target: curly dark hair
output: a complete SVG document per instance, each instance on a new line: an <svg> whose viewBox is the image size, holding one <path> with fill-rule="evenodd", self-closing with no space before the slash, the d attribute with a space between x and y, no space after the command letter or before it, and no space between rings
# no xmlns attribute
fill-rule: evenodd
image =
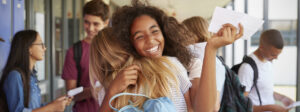
<svg viewBox="0 0 300 112"><path fill-rule="evenodd" d="M187 68L191 61L192 55L188 49L182 44L183 39L181 38L186 35L184 35L184 30L179 30L184 27L182 26L184 25L179 24L176 19L168 16L161 10L157 8L152 6L148 6L141 4L134 4L134 2L132 6L124 6L122 7L113 14L112 19L113 32L115 33L116 38L121 41L121 43L126 50L132 54L137 58L138 58L142 57L138 54L130 40L131 34L130 32L134 19L143 15L147 15L156 20L161 30L164 37L165 42L165 46L163 50L163 55L168 56L172 56L177 57L182 64Z"/></svg>

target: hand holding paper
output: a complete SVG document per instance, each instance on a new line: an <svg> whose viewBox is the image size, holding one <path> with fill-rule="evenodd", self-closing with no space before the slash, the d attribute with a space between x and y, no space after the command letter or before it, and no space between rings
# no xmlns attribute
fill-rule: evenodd
<svg viewBox="0 0 300 112"><path fill-rule="evenodd" d="M76 88L68 91L67 93L69 97L71 97L76 95L82 92L83 91L83 87L81 87L83 86Z"/></svg>
<svg viewBox="0 0 300 112"><path fill-rule="evenodd" d="M229 23L233 25L237 28L238 28L238 24L240 23L243 25L244 29L244 34L242 38L246 39L251 37L262 25L264 22L263 20L252 17L243 13L235 12L231 10L218 7L216 7L210 24L208 30L211 32L216 33L219 31L223 24Z"/></svg>
<svg viewBox="0 0 300 112"><path fill-rule="evenodd" d="M300 106L300 101L298 101L286 107L286 109L290 109Z"/></svg>

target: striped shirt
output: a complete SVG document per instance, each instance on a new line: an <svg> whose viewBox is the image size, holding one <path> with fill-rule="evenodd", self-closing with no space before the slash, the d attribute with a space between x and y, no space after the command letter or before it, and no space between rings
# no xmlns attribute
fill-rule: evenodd
<svg viewBox="0 0 300 112"><path fill-rule="evenodd" d="M187 106L185 100L184 95L189 89L192 85L189 79L187 74L187 70L184 67L177 59L178 58L172 57L168 57L168 58L176 68L171 68L171 69L177 77L179 86L180 93L177 92L178 87L174 87L173 83L172 85L171 83L171 94L172 98L171 99L173 102L176 108L177 112L187 112Z"/></svg>

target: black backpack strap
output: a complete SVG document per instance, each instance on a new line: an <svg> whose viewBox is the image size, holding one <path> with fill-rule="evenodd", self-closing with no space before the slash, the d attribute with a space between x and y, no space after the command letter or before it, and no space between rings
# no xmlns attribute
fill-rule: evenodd
<svg viewBox="0 0 300 112"><path fill-rule="evenodd" d="M224 58L221 56L216 56L224 65L225 63Z"/></svg>
<svg viewBox="0 0 300 112"><path fill-rule="evenodd" d="M225 69L226 78L231 78L233 77L228 74L234 74L235 72L230 69L225 63L224 58L221 56L216 56L221 62ZM225 78L225 80L226 80L226 79Z"/></svg>
<svg viewBox="0 0 300 112"><path fill-rule="evenodd" d="M77 78L77 82L76 83L78 88L80 86L81 74L81 68L80 63L82 55L82 45L81 41L78 42L73 45L74 57L74 59L76 63L76 67L78 72Z"/></svg>
<svg viewBox="0 0 300 112"><path fill-rule="evenodd" d="M255 88L259 98L260 105L262 105L262 103L260 93L257 86L258 74L258 70L257 66L255 62L252 58L248 56L244 56L243 61L244 62L250 64L250 65L252 68L254 72L253 85L251 88L251 91L254 86Z"/></svg>
<svg viewBox="0 0 300 112"><path fill-rule="evenodd" d="M216 56L222 63L222 64L226 70L225 72L227 72L231 69L225 64L224 58L221 56Z"/></svg>

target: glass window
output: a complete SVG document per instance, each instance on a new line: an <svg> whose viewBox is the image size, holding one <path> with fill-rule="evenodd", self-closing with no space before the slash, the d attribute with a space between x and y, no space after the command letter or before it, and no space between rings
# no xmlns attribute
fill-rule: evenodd
<svg viewBox="0 0 300 112"><path fill-rule="evenodd" d="M53 6L54 24L55 25L54 28L55 35L54 33L55 40L54 45L55 43L55 62L56 66L54 67L56 67L55 72L57 76L60 76L62 72L63 61L62 58L62 46L63 42L62 35L62 1L60 0L53 0L53 4L56 4L54 5Z"/></svg>
<svg viewBox="0 0 300 112"><path fill-rule="evenodd" d="M79 1L81 0L77 0L75 1L76 7L76 13L75 11L76 16L75 17L77 26L76 29L76 33L78 33L74 35L77 36L73 38L75 38L79 40L79 39L83 39L84 37L83 21L83 16L82 18L83 12L82 13L83 8L83 4L84 6L83 2Z"/></svg>
<svg viewBox="0 0 300 112"><path fill-rule="evenodd" d="M251 16L258 18L263 19L263 0L248 0L248 14ZM253 49L256 48L259 43L259 38L262 31L262 29L263 25L251 38L250 40L251 46L253 48L250 48L250 52L253 52Z"/></svg>
<svg viewBox="0 0 300 112"><path fill-rule="evenodd" d="M68 48L70 47L79 40L81 39L79 38L84 38L82 37L84 36L79 34L84 34L82 30L82 15L82 4L80 0L77 0L73 2L73 0L68 0L68 2L70 5L69 4L67 9L68 16L67 14L68 24L68 34L69 40L68 38L69 44ZM76 7L73 7L74 6Z"/></svg>
<svg viewBox="0 0 300 112"><path fill-rule="evenodd" d="M73 11L74 6L73 8L74 3L73 5L73 0L66 0L67 4L66 2L67 8L67 12L66 16L68 24L67 26L68 26L67 32L68 36L67 34L68 38L67 37L68 41L68 44L65 49L66 50L73 44L74 38L75 35L73 34L75 33L74 28L75 22L73 18L75 17Z"/></svg>
<svg viewBox="0 0 300 112"><path fill-rule="evenodd" d="M276 29L280 31L283 37L285 46L278 58L277 60L273 61L273 64L275 72L274 81L275 86L274 90L291 98L295 100L296 98L296 78L297 66L296 62L297 58L296 33L297 9L298 8L297 4L297 0L287 0L289 1L281 0L269 0L269 29ZM289 65L290 66L285 66L285 65Z"/></svg>
<svg viewBox="0 0 300 112"><path fill-rule="evenodd" d="M33 1L34 7L34 23L35 21L34 26L36 31L38 32L42 39L44 43L47 43L45 39L45 13L44 0L35 0ZM46 79L45 68L45 60L41 61L38 61L35 67L36 67L36 68L38 72L38 80L44 80ZM44 59L46 59L45 57Z"/></svg>
<svg viewBox="0 0 300 112"><path fill-rule="evenodd" d="M64 87L64 83L61 78L62 70L64 61L63 60L64 55L63 52L64 39L63 36L63 26L62 13L63 11L62 0L53 0L52 3L55 4L52 8L53 8L53 15L54 20L52 20L54 23L54 43L51 43L56 47L54 48L55 54L55 61L53 62L55 65L55 70L54 84L53 83L54 89L53 87L54 96L55 98L61 96L65 91L63 87Z"/></svg>
<svg viewBox="0 0 300 112"><path fill-rule="evenodd" d="M272 20L268 21L271 23L269 23L270 27L269 25L270 28L280 30L281 33L283 37L284 41L284 45L287 46L296 46L296 27L294 27L298 24L296 24L296 20L295 19L285 20L278 20L274 19L276 20Z"/></svg>
<svg viewBox="0 0 300 112"><path fill-rule="evenodd" d="M45 25L45 1L43 0L33 0L33 4L34 22L34 27L37 32L38 32L46 46L48 46L48 43L46 38L45 31L46 26ZM41 90L42 103L43 102L48 102L50 94L49 96L49 93L51 92L48 92L50 87L51 86L47 85L47 81L45 80L49 80L48 78L49 74L47 74L45 69L48 64L45 64L50 62L46 60L49 55L46 51L46 54L44 58L44 60L36 62L35 68L38 72L37 75L39 82L40 80L39 86Z"/></svg>

